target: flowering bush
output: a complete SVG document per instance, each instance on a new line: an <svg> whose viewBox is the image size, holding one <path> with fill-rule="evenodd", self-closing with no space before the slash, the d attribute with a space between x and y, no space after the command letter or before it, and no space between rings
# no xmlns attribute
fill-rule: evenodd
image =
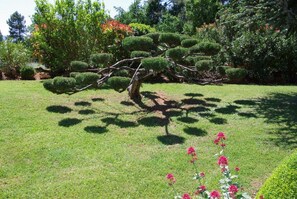
<svg viewBox="0 0 297 199"><path fill-rule="evenodd" d="M209 199L218 199L222 198L227 199L250 199L251 197L246 193L242 193L242 186L238 182L234 182L235 179L238 178L238 175L232 175L228 165L229 160L224 153L224 150L226 146L225 142L226 138L225 134L223 132L219 132L215 140L214 139L214 144L218 145L220 152L214 156L218 156L217 163L221 170L222 175L222 179L218 182L220 182L221 193L217 190L212 190L214 191L209 192L206 187L202 182L202 180L205 176L204 172L199 172L196 162L197 162L197 155L196 151L194 147L190 147L187 149L187 153L191 158L190 162L194 165L195 169L195 174L194 179L198 181L198 186L196 191L194 191L192 195L188 193L181 195L177 192L174 186L176 180L173 174L167 174L168 183L173 189L175 193L175 198L178 199L204 198ZM235 167L235 172L238 173L240 169L239 167Z"/></svg>

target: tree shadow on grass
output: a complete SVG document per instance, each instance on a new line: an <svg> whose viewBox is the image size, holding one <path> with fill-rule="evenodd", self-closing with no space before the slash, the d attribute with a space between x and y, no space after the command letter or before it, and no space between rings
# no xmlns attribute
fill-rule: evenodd
<svg viewBox="0 0 297 199"><path fill-rule="evenodd" d="M269 132L277 137L269 139L278 146L286 148L290 148L292 149L297 147L297 93L286 94L280 93L274 93L269 96L261 99L255 100L254 103L255 103L254 108L258 115L262 116L265 120L266 123L276 124L280 127Z"/></svg>
<svg viewBox="0 0 297 199"><path fill-rule="evenodd" d="M185 138L180 136L170 134L168 135L158 136L157 138L162 144L167 145L183 144L185 142Z"/></svg>
<svg viewBox="0 0 297 199"><path fill-rule="evenodd" d="M200 136L206 136L207 134L208 133L204 130L198 128L188 127L184 129L184 132L189 135Z"/></svg>
<svg viewBox="0 0 297 199"><path fill-rule="evenodd" d="M85 131L89 133L98 134L102 134L108 132L108 129L106 127L96 126L88 126L84 128Z"/></svg>
<svg viewBox="0 0 297 199"><path fill-rule="evenodd" d="M84 115L91 115L97 113L95 111L90 109L85 109L87 110L81 110L77 113L79 114Z"/></svg>
<svg viewBox="0 0 297 199"><path fill-rule="evenodd" d="M49 106L46 108L48 112L57 113L63 114L68 113L69 113L73 110L71 108L64 106L55 105L53 106Z"/></svg>
<svg viewBox="0 0 297 199"><path fill-rule="evenodd" d="M82 122L82 120L75 118L67 118L65 119L64 119L59 122L59 126L68 127L74 126Z"/></svg>
<svg viewBox="0 0 297 199"><path fill-rule="evenodd" d="M75 102L75 104L73 105L78 106L82 106L87 107L85 106L89 106L93 105L89 102L83 101L79 101L81 102Z"/></svg>

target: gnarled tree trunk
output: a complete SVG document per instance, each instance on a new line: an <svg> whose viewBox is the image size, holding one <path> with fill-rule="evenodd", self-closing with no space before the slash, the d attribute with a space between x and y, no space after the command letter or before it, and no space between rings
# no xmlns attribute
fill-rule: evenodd
<svg viewBox="0 0 297 199"><path fill-rule="evenodd" d="M128 93L130 97L130 99L136 102L142 101L141 100L140 87L142 82L140 81L138 77L136 77L132 83L128 88L127 91L128 89Z"/></svg>

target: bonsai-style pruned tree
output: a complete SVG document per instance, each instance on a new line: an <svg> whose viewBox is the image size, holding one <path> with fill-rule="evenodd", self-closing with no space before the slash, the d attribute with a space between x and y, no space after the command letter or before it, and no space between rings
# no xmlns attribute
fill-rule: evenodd
<svg viewBox="0 0 297 199"><path fill-rule="evenodd" d="M91 88L98 88L106 83L115 90L119 92L127 90L131 99L136 102L141 100L140 89L142 83L147 79L162 74L172 80L182 82L207 83L222 81L224 74L222 67L217 67L214 60L215 55L217 55L221 48L219 44L206 41L199 41L188 36L171 33L150 33L143 36L134 36L125 38L122 43L122 48L129 52L130 57L120 60L116 60L112 54L104 53L98 53L90 55L90 63L78 61L73 61L69 67L70 77L58 77L44 82L44 87L48 90L55 93L60 94L64 93L71 94Z"/></svg>

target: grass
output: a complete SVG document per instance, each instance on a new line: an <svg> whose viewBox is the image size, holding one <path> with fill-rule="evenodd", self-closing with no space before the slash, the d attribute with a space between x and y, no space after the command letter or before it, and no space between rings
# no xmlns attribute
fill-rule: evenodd
<svg viewBox="0 0 297 199"><path fill-rule="evenodd" d="M206 173L206 185L211 189L218 189L219 170L214 155L217 150L213 140L218 131L224 131L228 138L226 151L230 160L230 167L240 166L240 179L248 192L253 195L282 159L291 153L297 145L297 94L295 86L257 86L249 85L202 86L182 84L147 84L142 87L143 104L136 105L130 101L126 93L119 93L106 89L99 91L91 90L70 96L53 94L43 89L41 82L23 81L1 81L0 89L0 198L173 198L173 192L166 182L165 177L166 173L174 173L177 179L176 187L181 193L193 191L197 185L192 179L193 171L186 153L187 146L196 146L198 153L198 163L201 171Z"/></svg>

